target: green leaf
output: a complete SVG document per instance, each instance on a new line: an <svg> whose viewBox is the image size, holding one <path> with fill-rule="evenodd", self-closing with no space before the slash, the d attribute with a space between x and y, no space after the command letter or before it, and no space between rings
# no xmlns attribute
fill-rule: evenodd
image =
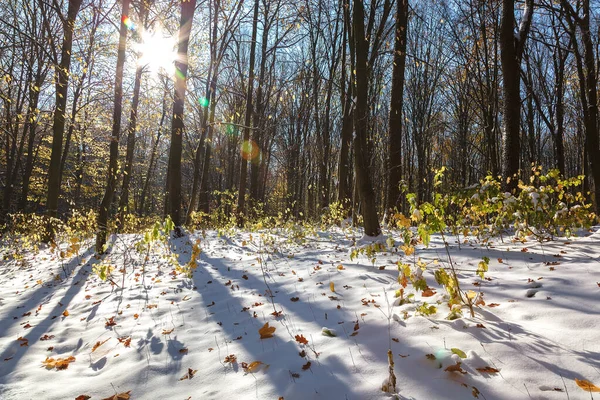
<svg viewBox="0 0 600 400"><path fill-rule="evenodd" d="M461 358L463 359L467 358L467 355L461 350L457 348L451 348L452 353L456 354L457 355Z"/></svg>

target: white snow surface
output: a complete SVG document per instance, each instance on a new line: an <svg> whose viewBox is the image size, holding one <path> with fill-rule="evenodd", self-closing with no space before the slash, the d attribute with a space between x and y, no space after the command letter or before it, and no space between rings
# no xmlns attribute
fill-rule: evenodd
<svg viewBox="0 0 600 400"><path fill-rule="evenodd" d="M47 249L24 253L22 259L13 258L15 250L7 246L0 249L0 320L0 399L73 399L82 394L98 400L131 390L131 399L391 399L380 387L388 378L387 348L391 348L394 359L398 399L589 399L591 395L577 386L574 379L585 379L600 386L600 233L589 233L585 236L540 243L532 239L524 243L497 239L486 247L474 241L447 237L463 289L483 292L486 305L476 308L474 319L465 308L462 318L449 322L444 290L436 283L430 270L422 274L436 294L426 299L416 292L413 303L401 305L394 296L399 287L396 261L409 261L398 248L376 253L375 262L363 255L350 261L353 238L362 234L333 228L295 243L282 234L237 232L223 237L211 231L171 240L170 246L156 243L142 272L144 257L133 248L140 235L117 235L109 253L95 259L91 241L81 248L81 256L62 261ZM190 260L192 244L199 238L202 251L192 278L172 274L174 267L167 257L172 252L182 266ZM428 249L417 245L416 256L426 261L448 261L441 238L435 235ZM120 287L125 266L124 291L93 273L92 266L102 264L114 265L113 280ZM47 369L42 363L47 357L71 357L76 357L66 370ZM428 317L417 315L415 309L425 301L438 307L437 313ZM484 281L474 274L478 263L486 255L491 261ZM258 330L266 323L276 329L271 338L261 339ZM261 368L245 371L241 362L249 363L261 361ZM464 373L444 371L459 362ZM476 368L494 367L499 373L484 373ZM191 379L180 380L189 370L198 370ZM323 326L335 332L335 338L322 334ZM129 348L117 340L131 336ZM459 349L468 356L462 360L452 349ZM303 335L309 345L298 343L296 335ZM234 363L224 361L229 354L237 357ZM274 309L283 313L278 317L271 315ZM71 272L65 280L62 267ZM111 317L117 325L106 325ZM407 294L415 291L409 283Z"/></svg>

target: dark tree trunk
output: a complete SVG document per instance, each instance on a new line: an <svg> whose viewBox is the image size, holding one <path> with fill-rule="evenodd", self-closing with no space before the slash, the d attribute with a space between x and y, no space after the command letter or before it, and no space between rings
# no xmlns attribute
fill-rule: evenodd
<svg viewBox="0 0 600 400"><path fill-rule="evenodd" d="M245 117L242 147L242 153L245 146L252 146L249 144L250 134L250 129L251 119L253 111L252 97L254 82L254 70L256 47L257 28L259 5L259 0L255 0L253 16L253 23L251 43L249 75L247 88ZM247 176L248 162L246 158L242 156L240 172L240 182L237 202L238 226L242 226L244 222L246 188L247 184Z"/></svg>
<svg viewBox="0 0 600 400"><path fill-rule="evenodd" d="M181 194L181 171L182 139L184 126L183 117L187 72L188 67L187 62L187 57L189 42L196 2L196 0L190 0L181 2L181 14L178 45L178 60L175 64L176 68L175 91L173 107L173 112L171 136L171 143L169 155L168 176L167 213L171 218L175 226L179 227L182 223L181 214L181 207L182 203Z"/></svg>
<svg viewBox="0 0 600 400"><path fill-rule="evenodd" d="M355 130L354 145L355 156L354 161L356 180L361 203L361 213L363 218L365 234L369 236L378 236L381 232L378 219L374 192L369 169L369 156L367 150L367 132L369 112L368 102L368 72L367 68L368 52L368 42L365 37L364 14L363 0L356 0L354 4L353 17L353 33L355 45L356 65L356 105L354 119Z"/></svg>
<svg viewBox="0 0 600 400"><path fill-rule="evenodd" d="M64 35L61 53L61 60L56 72L56 94L55 107L53 121L53 134L51 156L49 167L47 200L46 204L48 217L57 217L58 201L61 183L60 166L65 125L65 118L68 89L69 74L71 59L71 54L73 39L74 24L82 2L82 0L69 0L67 15L64 25ZM53 235L52 231L48 231L45 239L50 239Z"/></svg>
<svg viewBox="0 0 600 400"><path fill-rule="evenodd" d="M123 0L120 29L119 44L117 60L115 84L113 119L110 146L110 155L106 189L98 211L96 243L95 249L97 253L103 253L107 238L109 214L111 205L115 190L118 165L118 148L121 125L122 99L122 86L125 57L127 30L124 20L129 14L129 8L130 4L129 0Z"/></svg>
<svg viewBox="0 0 600 400"><path fill-rule="evenodd" d="M388 177L386 201L386 210L391 213L392 209L401 209L400 186L402 178L402 161L401 157L403 120L402 119L404 79L405 70L407 29L408 19L408 0L397 0L394 58L392 76L392 88L390 102L389 131L388 132L389 141L388 158Z"/></svg>

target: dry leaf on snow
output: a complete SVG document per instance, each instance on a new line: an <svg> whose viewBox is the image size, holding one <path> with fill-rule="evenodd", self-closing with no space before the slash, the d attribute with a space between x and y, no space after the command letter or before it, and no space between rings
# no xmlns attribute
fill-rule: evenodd
<svg viewBox="0 0 600 400"><path fill-rule="evenodd" d="M192 379L195 374L197 371L198 370L193 370L190 368L188 368L188 370L186 374L179 379L180 381L190 379Z"/></svg>
<svg viewBox="0 0 600 400"><path fill-rule="evenodd" d="M94 352L101 346L109 340L110 340L110 337L105 340L101 342L102 341L97 341L95 345L93 346L92 351L93 352Z"/></svg>
<svg viewBox="0 0 600 400"><path fill-rule="evenodd" d="M310 369L311 365L311 363L309 360L307 363L302 366L302 370L306 370Z"/></svg>
<svg viewBox="0 0 600 400"><path fill-rule="evenodd" d="M117 394L114 395L103 399L101 400L129 400L131 391L127 391L129 392L125 392Z"/></svg>
<svg viewBox="0 0 600 400"><path fill-rule="evenodd" d="M70 363L75 361L77 359L73 356L70 356L66 358L55 358L57 359L47 357L45 361L41 362L49 369L55 368L58 370L62 370L67 369Z"/></svg>
<svg viewBox="0 0 600 400"><path fill-rule="evenodd" d="M91 396L85 395L79 395L79 396L74 399L77 400L87 400L91 398Z"/></svg>
<svg viewBox="0 0 600 400"><path fill-rule="evenodd" d="M477 367L477 371L484 373L490 374L494 374L499 372L499 370L498 369L487 366L486 367L478 368Z"/></svg>
<svg viewBox="0 0 600 400"><path fill-rule="evenodd" d="M273 337L273 333L275 332L276 328L274 327L269 327L269 323L267 321L263 327L258 330L261 339L269 338Z"/></svg>
<svg viewBox="0 0 600 400"><path fill-rule="evenodd" d="M333 282L330 282L330 286L329 284L331 292L335 292L335 286Z"/></svg>
<svg viewBox="0 0 600 400"><path fill-rule="evenodd" d="M246 372L251 373L257 372L263 364L263 362L259 361L254 361L249 364L245 363L242 363L242 367Z"/></svg>
<svg viewBox="0 0 600 400"><path fill-rule="evenodd" d="M296 341L302 344L308 345L308 340L302 335L296 335L295 338Z"/></svg>
<svg viewBox="0 0 600 400"><path fill-rule="evenodd" d="M596 386L590 382L586 380L583 380L575 379L575 381L579 387L586 391L591 392L600 392L600 388Z"/></svg>
<svg viewBox="0 0 600 400"><path fill-rule="evenodd" d="M461 366L461 362L457 362L456 364L449 366L445 369L445 371L450 372L458 372L464 374L468 373L462 369Z"/></svg>

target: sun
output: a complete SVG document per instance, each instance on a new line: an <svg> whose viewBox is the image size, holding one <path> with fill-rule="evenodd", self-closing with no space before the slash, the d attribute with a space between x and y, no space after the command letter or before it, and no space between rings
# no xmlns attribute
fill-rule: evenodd
<svg viewBox="0 0 600 400"><path fill-rule="evenodd" d="M147 66L152 73L156 74L160 72L166 72L170 73L174 71L174 63L177 57L176 46L177 42L175 38L169 36L161 30L157 30L153 32L147 31L142 34L142 42L136 46L136 51L140 52L140 56L138 63L142 65Z"/></svg>

